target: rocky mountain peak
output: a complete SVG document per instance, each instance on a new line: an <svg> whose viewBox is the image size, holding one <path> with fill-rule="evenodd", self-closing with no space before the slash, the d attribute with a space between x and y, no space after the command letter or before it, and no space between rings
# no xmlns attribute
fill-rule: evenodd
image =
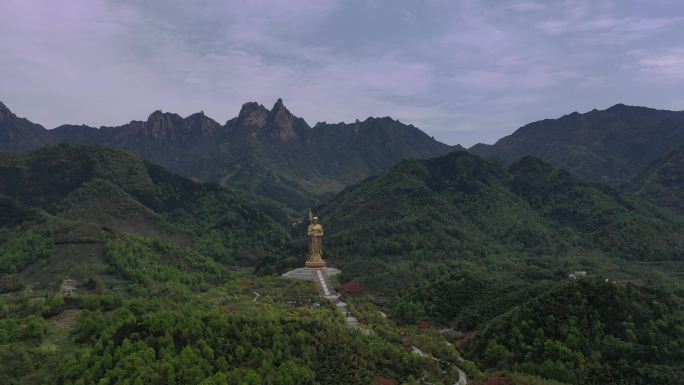
<svg viewBox="0 0 684 385"><path fill-rule="evenodd" d="M185 118L185 125L191 129L195 134L202 136L210 136L216 133L221 127L219 123L209 117L206 116L202 110Z"/></svg>
<svg viewBox="0 0 684 385"><path fill-rule="evenodd" d="M190 115L183 119L186 121L193 122L205 122L203 121L211 122L211 124L218 124L216 121L209 117L205 115L206 114L202 111L198 112Z"/></svg>
<svg viewBox="0 0 684 385"><path fill-rule="evenodd" d="M255 102L248 102L243 105L237 119L240 125L252 128L256 128L258 129L264 127L267 123L269 112L264 106L259 104Z"/></svg>
<svg viewBox="0 0 684 385"><path fill-rule="evenodd" d="M255 102L249 102L244 104L235 122L236 126L248 130L252 137L273 138L279 139L280 141L287 142L298 137L296 126L299 124L301 119L293 115L285 106L281 98L279 98L270 111L262 105Z"/></svg>
<svg viewBox="0 0 684 385"><path fill-rule="evenodd" d="M162 110L155 110L154 112L150 114L147 120L150 121L150 120L154 120L159 118L164 115L163 114Z"/></svg>
<svg viewBox="0 0 684 385"><path fill-rule="evenodd" d="M163 112L160 110L156 110L151 114L150 114L147 120L148 123L172 119L177 119L181 117L175 113Z"/></svg>
<svg viewBox="0 0 684 385"><path fill-rule="evenodd" d="M145 123L145 126L147 129L160 130L170 129L178 126L182 124L182 117L174 113L165 113L160 110L156 110L150 115Z"/></svg>
<svg viewBox="0 0 684 385"><path fill-rule="evenodd" d="M298 137L298 135L294 128L295 121L297 118L285 107L281 98L278 98L269 115L269 120L273 126L275 136L279 138L282 141L286 142Z"/></svg>
<svg viewBox="0 0 684 385"><path fill-rule="evenodd" d="M284 105L282 98L278 98L271 111L273 112L271 113L276 113L282 109L283 109L286 111L287 111L286 107Z"/></svg>
<svg viewBox="0 0 684 385"><path fill-rule="evenodd" d="M150 139L156 142L164 142L176 140L176 131L183 126L183 119L179 115L172 113L165 113L160 110L156 110L148 116L147 121L132 121L128 124L123 126L115 134L118 139L125 142L130 141L138 141Z"/></svg>

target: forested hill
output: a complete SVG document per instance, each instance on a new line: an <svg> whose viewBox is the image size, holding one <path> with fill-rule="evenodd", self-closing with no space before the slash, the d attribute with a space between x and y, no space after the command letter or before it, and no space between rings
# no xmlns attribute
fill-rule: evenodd
<svg viewBox="0 0 684 385"><path fill-rule="evenodd" d="M155 111L144 121L133 121L119 126L97 128L81 125L65 125L49 130L16 115L0 103L0 151L21 151L51 144L96 144L128 150L181 175L219 183L228 186L253 203L280 215L280 219L292 218L295 212L307 209L323 199L349 185L385 170L405 158L428 158L445 154L453 149L463 149L459 146L452 147L437 141L412 125L407 125L388 117L367 119L353 123L319 123L312 127L302 118L295 115L286 108L282 100L278 100L270 110L255 102L245 103L235 118L221 124L200 112L184 117L169 112Z"/></svg>
<svg viewBox="0 0 684 385"><path fill-rule="evenodd" d="M460 330L469 331L461 342L467 356L490 368L499 370L510 369L561 381L570 384L626 384L639 385L662 384L679 384L684 374L684 307L681 299L657 287L614 282L597 277L585 277L580 279L522 284L485 276L458 272L409 290L397 303L395 314L402 322L412 323L418 318L452 325Z"/></svg>
<svg viewBox="0 0 684 385"><path fill-rule="evenodd" d="M651 163L684 143L684 111L669 111L618 104L605 110L594 110L582 114L575 112L557 119L546 119L528 124L520 128L512 134L501 139L492 145L478 144L468 150L482 156L497 158L510 163L529 155L543 159L557 167L563 168L590 181L607 183L614 185L625 183L637 175Z"/></svg>
<svg viewBox="0 0 684 385"><path fill-rule="evenodd" d="M0 226L22 226L21 236L33 227L44 228L46 223L53 223L53 232L68 222L89 232L108 231L161 238L181 246L192 246L209 256L226 263L256 263L260 258L271 254L285 243L289 236L285 230L271 218L248 204L232 192L215 184L197 182L178 176L127 152L104 147L60 145L42 148L33 152L14 154L0 152Z"/></svg>
<svg viewBox="0 0 684 385"><path fill-rule="evenodd" d="M341 265L348 277L360 278L373 287L383 288L390 293L402 286L418 280L422 273L431 274L469 264L485 270L504 270L529 278L564 277L571 268L600 268L606 258L647 261L682 260L684 256L684 224L681 218L659 209L637 197L606 186L587 183L538 159L528 157L508 166L464 152L457 152L435 159L405 161L384 173L345 190L318 210L325 226L329 258Z"/></svg>
<svg viewBox="0 0 684 385"><path fill-rule="evenodd" d="M582 279L577 282L567 283L522 302L519 306L490 321L468 350L470 355L483 360L488 367L512 368L573 384L680 384L684 375L684 314L681 300L659 289L621 284L594 279Z"/></svg>
<svg viewBox="0 0 684 385"><path fill-rule="evenodd" d="M0 153L0 362L0 384L56 385L75 384L188 384L198 385L253 384L368 384L380 379L399 379L414 384L417 377L433 383L459 375L444 373L436 362L413 354L396 341L390 341L373 334L363 334L348 327L336 307L319 298L311 283L252 275L250 266L279 252L290 235L273 220L218 184L196 182L170 173L129 153L104 147L62 145L19 154ZM451 363L458 357L452 348Z"/></svg>
<svg viewBox="0 0 684 385"><path fill-rule="evenodd" d="M677 212L684 214L684 144L654 162L626 186L628 190L662 207L665 207Z"/></svg>

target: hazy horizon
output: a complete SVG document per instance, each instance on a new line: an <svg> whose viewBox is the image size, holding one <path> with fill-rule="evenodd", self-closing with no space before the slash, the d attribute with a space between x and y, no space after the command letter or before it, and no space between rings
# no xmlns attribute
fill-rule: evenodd
<svg viewBox="0 0 684 385"><path fill-rule="evenodd" d="M14 113L51 129L62 124L85 124L96 127L121 125L132 120L144 120L154 109L186 115L202 110L220 123L236 116L243 102L256 101L269 108L280 96L290 110L310 123L362 120L370 116L387 116L416 126L444 143L470 146L478 142L491 143L530 122L595 109L604 109L619 103L671 110L684 110L684 45L679 37L684 35L684 4L673 0L641 0L593 2L585 0L535 1L493 4L473 1L289 0L256 0L244 2L216 0L190 4L182 1L74 0L67 4L45 0L11 0L0 3L0 75L3 80L0 98Z"/></svg>

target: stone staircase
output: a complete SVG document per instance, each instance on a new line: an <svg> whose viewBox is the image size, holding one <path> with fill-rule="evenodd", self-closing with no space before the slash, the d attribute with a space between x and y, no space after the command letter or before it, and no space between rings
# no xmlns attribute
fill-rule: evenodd
<svg viewBox="0 0 684 385"><path fill-rule="evenodd" d="M339 298L331 282L328 274L326 270L321 269L317 269L312 271L312 276L317 288L318 288L320 294L327 299L335 301Z"/></svg>

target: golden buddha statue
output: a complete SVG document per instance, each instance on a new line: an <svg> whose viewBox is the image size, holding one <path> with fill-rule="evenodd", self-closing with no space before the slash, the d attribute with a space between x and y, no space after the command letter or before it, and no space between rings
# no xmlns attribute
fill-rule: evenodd
<svg viewBox="0 0 684 385"><path fill-rule="evenodd" d="M318 221L318 217L314 216L310 210L309 215L309 219L310 223L307 230L309 249L309 256L304 265L308 268L325 268L326 264L322 257L323 226Z"/></svg>

